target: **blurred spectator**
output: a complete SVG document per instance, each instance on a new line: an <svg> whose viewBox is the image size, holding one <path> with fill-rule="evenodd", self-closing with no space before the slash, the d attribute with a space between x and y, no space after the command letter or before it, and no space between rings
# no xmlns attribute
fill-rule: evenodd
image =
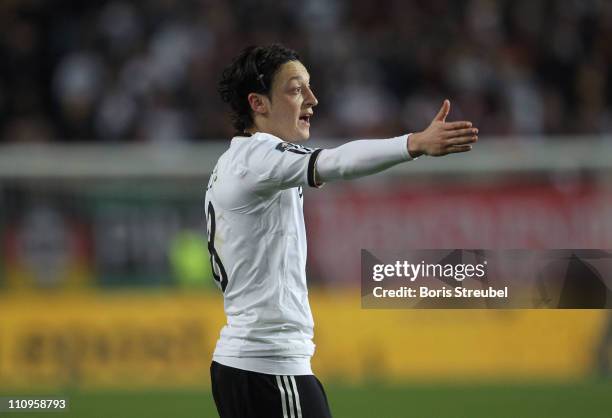
<svg viewBox="0 0 612 418"><path fill-rule="evenodd" d="M291 1L217 0L126 0L58 1L6 0L0 7L0 129L3 141L82 141L177 141L227 138L232 132L224 108L216 93L216 82L222 69L239 50L250 43L281 42L298 50L312 74L312 82L320 101L313 126L314 137L384 136L424 127L445 97L453 99L452 118L470 117L486 135L597 134L609 131L611 110L612 4L604 1L504 0L434 0L373 2L368 0L315 0L296 6Z"/></svg>

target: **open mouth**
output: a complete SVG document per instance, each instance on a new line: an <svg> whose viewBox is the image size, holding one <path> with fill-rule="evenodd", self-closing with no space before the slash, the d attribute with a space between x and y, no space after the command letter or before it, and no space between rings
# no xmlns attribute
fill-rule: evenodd
<svg viewBox="0 0 612 418"><path fill-rule="evenodd" d="M309 127L310 123L310 115L304 115L299 117L299 120L306 123Z"/></svg>

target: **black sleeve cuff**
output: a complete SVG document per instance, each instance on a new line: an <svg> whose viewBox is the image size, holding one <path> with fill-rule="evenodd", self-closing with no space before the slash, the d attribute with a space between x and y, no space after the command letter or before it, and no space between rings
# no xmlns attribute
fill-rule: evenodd
<svg viewBox="0 0 612 418"><path fill-rule="evenodd" d="M315 169L316 161L320 152L323 150L321 149L317 149L311 154L308 165L307 173L308 183L310 187L319 187L320 185L316 183L315 178Z"/></svg>

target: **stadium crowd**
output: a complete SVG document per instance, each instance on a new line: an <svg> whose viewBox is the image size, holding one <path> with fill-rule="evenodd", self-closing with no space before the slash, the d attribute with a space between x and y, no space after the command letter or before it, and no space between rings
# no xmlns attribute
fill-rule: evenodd
<svg viewBox="0 0 612 418"><path fill-rule="evenodd" d="M225 108L216 92L216 83L224 65L245 45L279 41L299 51L311 74L313 87L319 99L312 130L314 137L382 137L425 127L446 96L453 100L451 118L470 118L484 135L522 135L599 134L610 131L612 120L612 2L601 0L465 0L372 1L368 0L315 0L297 3L289 0L154 0L132 1L3 0L0 4L0 120L1 141L149 141L164 142L228 138L232 133Z"/></svg>

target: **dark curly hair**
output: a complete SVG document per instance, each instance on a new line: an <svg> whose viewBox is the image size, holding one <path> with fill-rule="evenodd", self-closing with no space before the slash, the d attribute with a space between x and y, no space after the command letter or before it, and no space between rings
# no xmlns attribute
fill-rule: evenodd
<svg viewBox="0 0 612 418"><path fill-rule="evenodd" d="M223 70L222 76L218 84L218 91L223 101L230 105L232 113L232 123L235 129L241 133L253 125L254 121L247 98L250 93L269 95L272 84L273 78L280 67L285 63L291 61L299 61L299 55L295 51L278 44L272 44L265 46L250 46L244 49L233 61L230 65Z"/></svg>

